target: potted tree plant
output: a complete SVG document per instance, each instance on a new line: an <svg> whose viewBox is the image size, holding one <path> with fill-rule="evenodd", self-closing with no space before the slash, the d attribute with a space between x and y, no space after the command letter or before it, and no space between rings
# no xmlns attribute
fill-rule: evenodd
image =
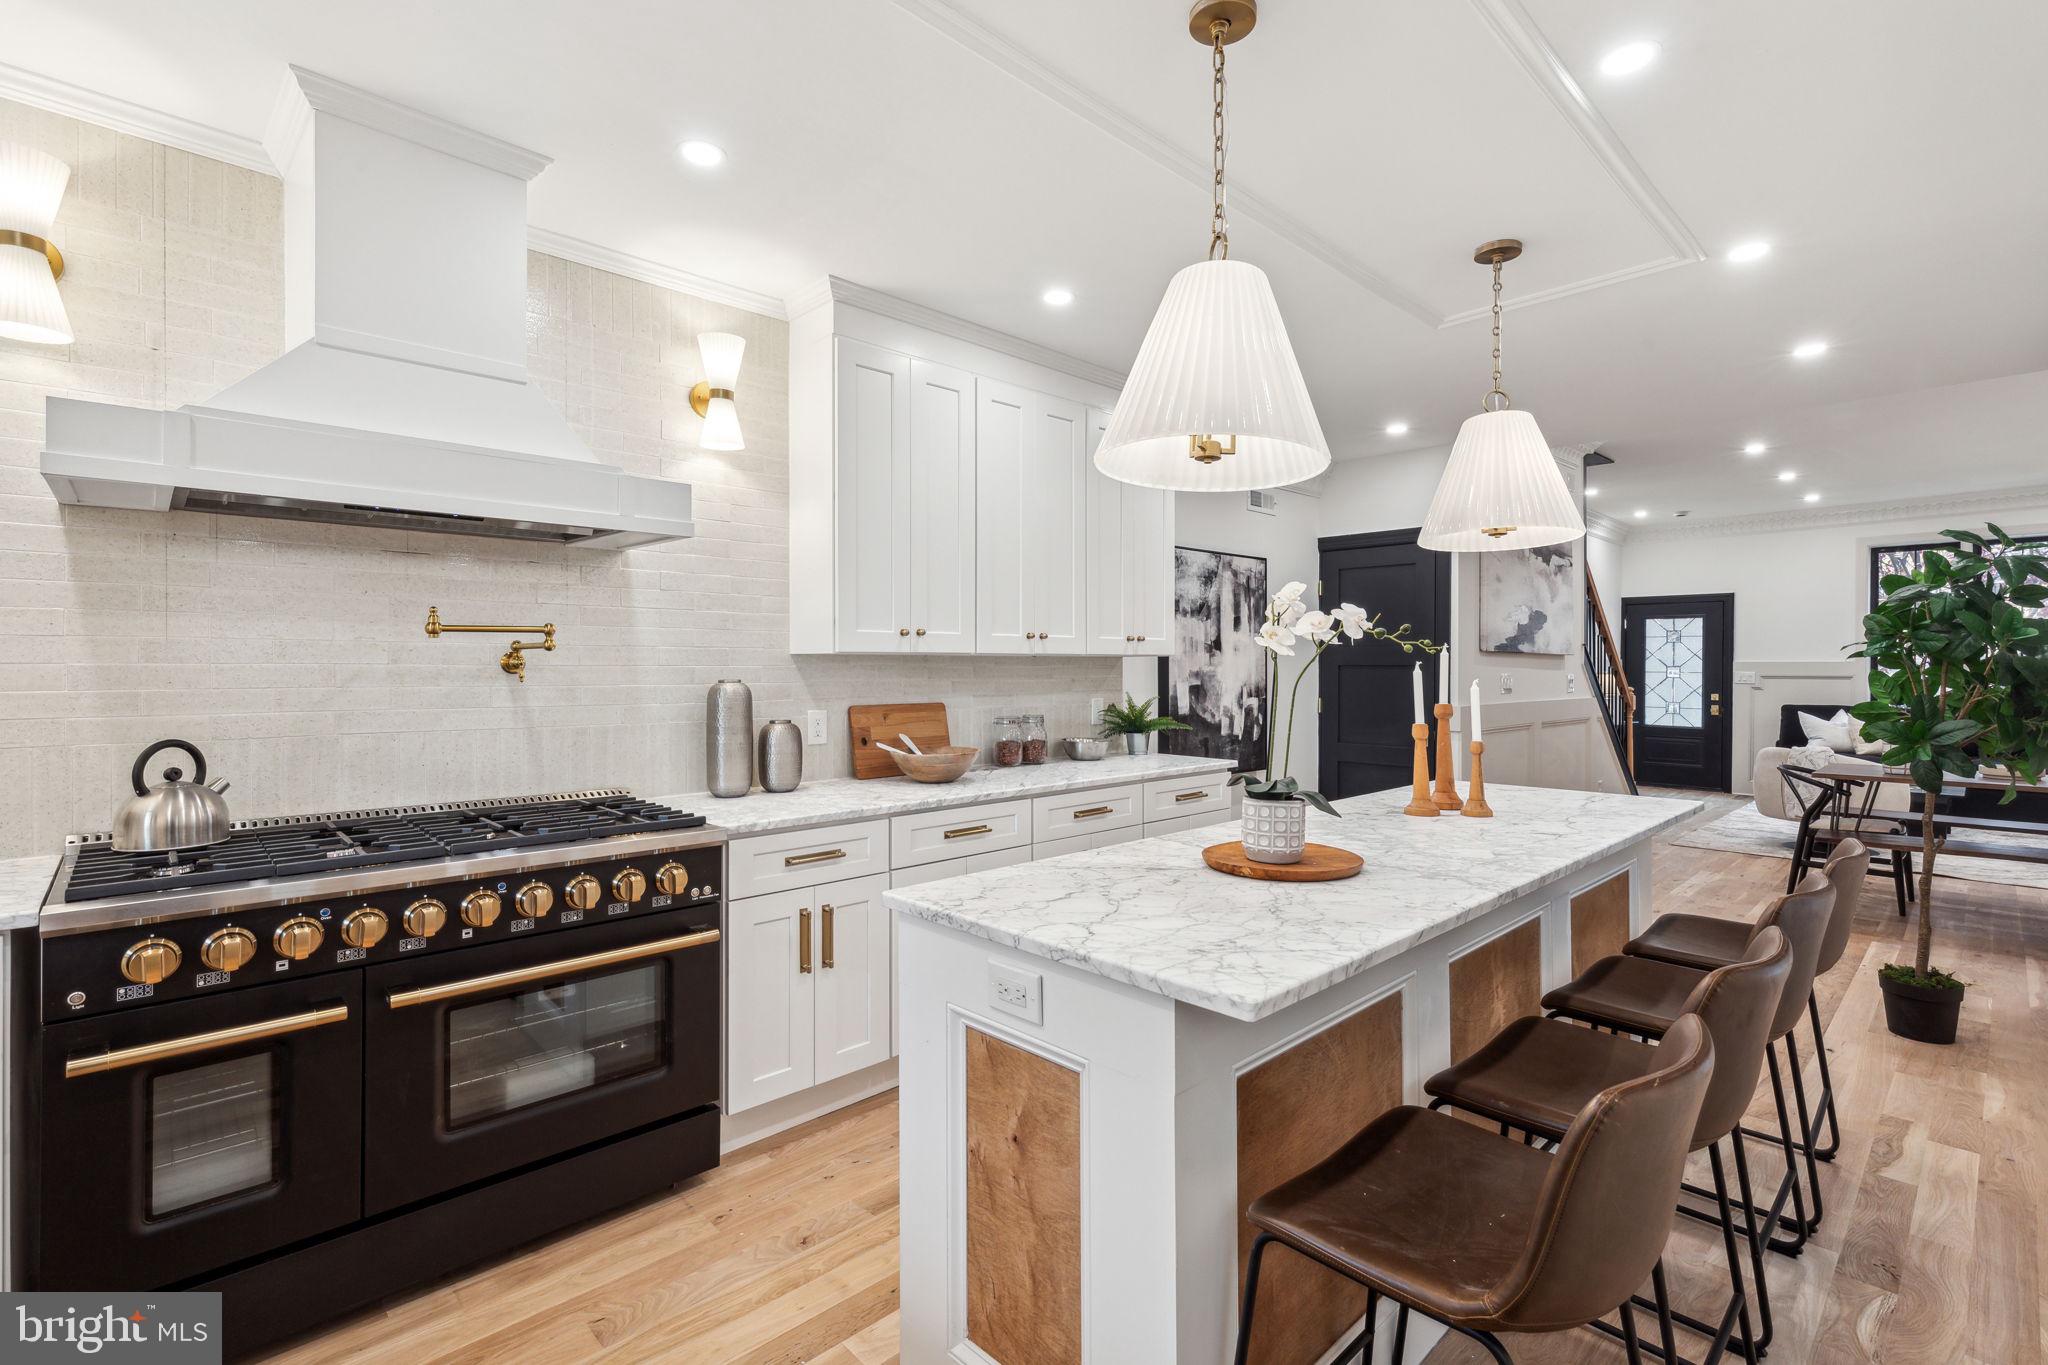
<svg viewBox="0 0 2048 1365"><path fill-rule="evenodd" d="M1191 729L1186 723L1176 718L1153 714L1154 698L1138 703L1127 693L1122 705L1112 703L1102 708L1101 723L1105 736L1123 736L1127 753L1134 756L1148 753L1152 735L1162 731Z"/></svg>
<svg viewBox="0 0 2048 1365"><path fill-rule="evenodd" d="M1439 653L1445 646L1409 636L1409 624L1391 630L1381 627L1379 615L1368 616L1364 609L1347 602L1328 612L1308 608L1302 600L1306 584L1289 581L1271 598L1256 643L1269 652L1271 672L1267 703L1269 737L1281 734L1275 723L1281 657L1294 658L1297 644L1312 646L1292 681L1285 708L1285 733L1277 766L1269 760L1265 779L1249 779L1244 773L1231 777L1231 785L1244 782L1247 801L1261 803L1259 809L1247 809L1243 823L1243 847L1250 860L1269 863L1299 862L1306 846L1306 809L1309 804L1334 817L1338 814L1322 793L1305 789L1290 775L1292 734L1299 688L1308 668L1330 646L1369 638L1398 645L1405 652Z"/></svg>
<svg viewBox="0 0 2048 1365"><path fill-rule="evenodd" d="M2002 767L2010 802L2020 782L2037 783L2048 756L2048 643L2041 620L2028 614L2048 602L2048 560L2022 546L1994 524L1984 532L1944 531L1959 547L1952 556L1930 548L1914 573L1885 575L1879 586L1880 600L1864 619L1864 642L1850 654L1870 660L1870 700L1850 709L1868 737L1887 744L1881 762L1906 768L1921 797L1918 941L1912 965L1888 963L1879 970L1888 1027L1894 1034L1919 1041L1953 1043L1965 984L1931 964L1935 864L1944 840L1936 810L1946 773L1971 778L1987 767Z"/></svg>

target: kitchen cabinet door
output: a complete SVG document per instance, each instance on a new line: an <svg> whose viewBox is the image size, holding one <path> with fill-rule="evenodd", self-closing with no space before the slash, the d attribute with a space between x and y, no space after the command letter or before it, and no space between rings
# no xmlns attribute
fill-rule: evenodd
<svg viewBox="0 0 2048 1365"><path fill-rule="evenodd" d="M1039 631L1033 653L1085 654L1086 519L1087 513L1086 475L1091 466L1087 453L1086 411L1080 405L1036 395L1032 411L1032 464L1025 510L1027 604Z"/></svg>
<svg viewBox="0 0 2048 1365"><path fill-rule="evenodd" d="M1086 544L1085 411L1077 405L983 378L976 385L976 552L979 569L976 620L978 651L984 653L1074 654L1085 652L1084 556Z"/></svg>
<svg viewBox="0 0 2048 1365"><path fill-rule="evenodd" d="M908 618L915 652L971 653L975 650L976 564L974 545L976 522L975 380L966 372L922 360L910 362L910 448L906 530L909 547Z"/></svg>
<svg viewBox="0 0 2048 1365"><path fill-rule="evenodd" d="M836 641L839 650L898 652L913 649L912 438L912 377L909 357L842 337L836 343L834 407L838 491L835 527L837 592ZM793 592L805 592L806 584L792 584Z"/></svg>
<svg viewBox="0 0 2048 1365"><path fill-rule="evenodd" d="M1124 503L1128 493L1141 492L1106 476L1094 467L1093 457L1107 427L1109 413L1092 408L1087 413L1085 486L1087 503L1085 589L1085 653L1118 656L1132 651L1134 628L1126 624Z"/></svg>
<svg viewBox="0 0 2048 1365"><path fill-rule="evenodd" d="M815 1082L822 1083L886 1060L892 1053L892 983L891 924L882 896L890 881L886 873L816 887L817 921L815 1052Z"/></svg>
<svg viewBox="0 0 2048 1365"><path fill-rule="evenodd" d="M1164 656L1170 652L1174 625L1173 612L1173 496L1172 492L1121 484L1121 601L1125 635L1133 637L1122 646L1127 654Z"/></svg>
<svg viewBox="0 0 2048 1365"><path fill-rule="evenodd" d="M727 1073L728 1113L735 1113L807 1088L823 1077L816 1076L815 995L814 892L809 888L729 901L727 907Z"/></svg>
<svg viewBox="0 0 2048 1365"><path fill-rule="evenodd" d="M1032 395L1018 387L980 378L976 386L975 433L977 510L975 547L977 566L976 633L978 653L1026 653L1036 639L1037 627L1027 595L1029 543L1022 512L1025 488L1031 476L1030 440Z"/></svg>

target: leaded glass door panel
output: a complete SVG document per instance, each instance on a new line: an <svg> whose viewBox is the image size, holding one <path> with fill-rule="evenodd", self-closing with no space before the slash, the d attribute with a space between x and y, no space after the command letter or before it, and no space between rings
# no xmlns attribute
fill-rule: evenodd
<svg viewBox="0 0 2048 1365"><path fill-rule="evenodd" d="M1623 605L1625 663L1636 701L1637 781L1641 784L1729 790L1732 701L1731 597L1627 598Z"/></svg>

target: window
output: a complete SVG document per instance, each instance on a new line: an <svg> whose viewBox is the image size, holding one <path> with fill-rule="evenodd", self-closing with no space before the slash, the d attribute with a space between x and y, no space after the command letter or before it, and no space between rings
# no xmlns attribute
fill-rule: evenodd
<svg viewBox="0 0 2048 1365"><path fill-rule="evenodd" d="M1938 550L1951 555L1961 548L1954 542L1941 540L1872 547L1871 551L1868 606L1875 606L1882 598L1881 584L1884 577L1894 574L1910 574L1922 567L1927 550ZM2014 537L2019 545L2048 547L2048 536ZM2048 606L2027 609L2029 615L2048 620Z"/></svg>

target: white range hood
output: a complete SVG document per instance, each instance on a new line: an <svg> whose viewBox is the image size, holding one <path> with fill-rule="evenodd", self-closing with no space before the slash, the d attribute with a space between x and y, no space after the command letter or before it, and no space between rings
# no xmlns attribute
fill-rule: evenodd
<svg viewBox="0 0 2048 1365"><path fill-rule="evenodd" d="M204 403L165 412L63 398L49 398L41 472L62 503L156 510L183 509L430 530L618 548L692 536L689 485L631 475L597 460L526 374L526 183L549 163L546 157L293 67L264 141L283 178L287 353Z"/></svg>

